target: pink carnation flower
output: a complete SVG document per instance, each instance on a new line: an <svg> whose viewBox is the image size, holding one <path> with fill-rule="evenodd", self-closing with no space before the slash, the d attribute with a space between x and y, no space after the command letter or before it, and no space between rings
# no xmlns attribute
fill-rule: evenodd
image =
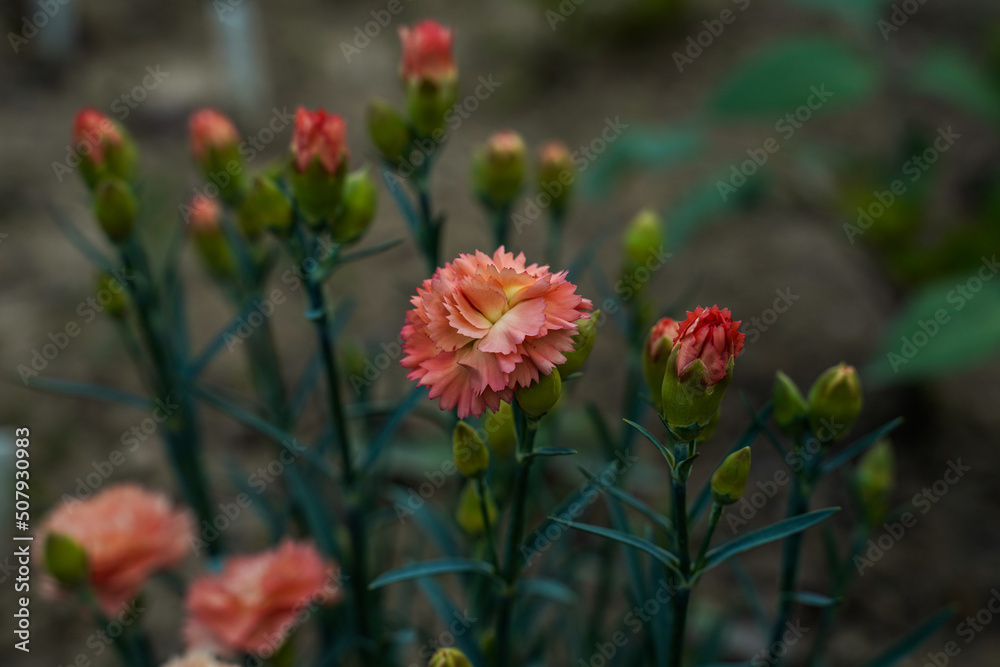
<svg viewBox="0 0 1000 667"><path fill-rule="evenodd" d="M313 545L286 540L273 549L256 555L234 557L227 560L221 572L205 575L192 582L187 595L186 606L188 617L185 632L189 648L231 653L269 654L280 647L304 611L312 604L332 604L340 600L342 592L337 581L338 570L334 564L324 561Z"/></svg>
<svg viewBox="0 0 1000 667"><path fill-rule="evenodd" d="M426 20L412 27L403 26L398 30L402 46L401 71L404 80L419 83L425 81L441 84L456 79L456 70L452 50L452 30L432 20Z"/></svg>
<svg viewBox="0 0 1000 667"><path fill-rule="evenodd" d="M180 657L174 658L167 663L162 667L236 667L228 663L222 663L215 659L211 654L204 652L192 652Z"/></svg>
<svg viewBox="0 0 1000 667"><path fill-rule="evenodd" d="M86 500L64 502L55 509L44 522L38 541L43 544L47 534L56 533L69 537L82 547L86 554L89 571L89 582L105 612L112 615L138 594L151 575L181 562L187 554L194 536L193 522L186 511L175 509L165 495L147 490L135 484L121 484L107 489Z"/></svg>
<svg viewBox="0 0 1000 667"><path fill-rule="evenodd" d="M198 111L191 116L189 122L190 146L195 159L200 162L204 160L208 151L212 149L218 150L236 146L240 140L239 133L228 117L214 109L206 108Z"/></svg>
<svg viewBox="0 0 1000 667"><path fill-rule="evenodd" d="M528 386L566 361L564 353L572 350L578 320L589 317L592 302L576 294L576 286L566 280L566 272L550 273L548 266L526 265L523 253L515 256L501 247L491 257L477 250L476 255L463 254L439 270L418 289L401 333L406 354L401 365L412 370L407 376L430 388L429 397L439 398L442 411L457 408L459 417L480 416L486 407L495 412L503 401L510 402L516 389Z"/></svg>

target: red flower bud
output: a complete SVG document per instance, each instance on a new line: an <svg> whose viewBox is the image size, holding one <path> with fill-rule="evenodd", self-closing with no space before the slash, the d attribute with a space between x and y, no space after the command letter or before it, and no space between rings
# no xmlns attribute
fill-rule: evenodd
<svg viewBox="0 0 1000 667"><path fill-rule="evenodd" d="M404 81L431 82L440 85L454 80L457 74L452 52L452 31L432 20L426 20L411 28L405 26L398 29L402 45L401 73Z"/></svg>
<svg viewBox="0 0 1000 667"><path fill-rule="evenodd" d="M221 208L215 200L197 193L190 202L189 222L193 233L197 235L209 235L221 232L220 220L221 216Z"/></svg>
<svg viewBox="0 0 1000 667"><path fill-rule="evenodd" d="M704 386L711 387L721 381L727 374L730 364L741 351L744 344L745 334L738 332L740 321L732 322L730 310L714 306L710 309L699 307L693 312L688 312L688 317L679 327L675 345L678 349L677 362L677 375L682 382L686 380L692 375L694 362L700 360L705 367Z"/></svg>
<svg viewBox="0 0 1000 667"><path fill-rule="evenodd" d="M196 161L201 165L208 159L210 151L226 152L237 146L240 141L239 133L228 117L215 109L207 108L198 111L192 115L189 121L190 143L191 149Z"/></svg>
<svg viewBox="0 0 1000 667"><path fill-rule="evenodd" d="M73 140L80 159L81 174L89 187L94 188L101 179L109 175L126 182L130 181L133 174L136 160L135 149L129 138L122 128L106 116L93 108L84 108L78 112L73 125Z"/></svg>
<svg viewBox="0 0 1000 667"><path fill-rule="evenodd" d="M654 403L658 409L662 409L661 402L662 387L667 361L672 349L678 331L679 323L668 317L659 320L652 328L644 344L642 360L643 372Z"/></svg>
<svg viewBox="0 0 1000 667"><path fill-rule="evenodd" d="M292 151L295 168L299 173L303 173L313 161L317 160L328 174L334 174L342 163L346 161L349 156L346 141L346 126L341 116L328 113L322 109L311 111L301 107L296 112L294 135L292 141Z"/></svg>

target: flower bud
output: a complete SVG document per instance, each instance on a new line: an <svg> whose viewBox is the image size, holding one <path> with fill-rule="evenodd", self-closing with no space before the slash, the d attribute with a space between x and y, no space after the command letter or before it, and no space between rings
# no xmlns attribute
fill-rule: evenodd
<svg viewBox="0 0 1000 667"><path fill-rule="evenodd" d="M728 456L714 473L711 479L711 491L714 501L721 505L728 505L736 502L742 498L749 474L751 457L750 447L746 447Z"/></svg>
<svg viewBox="0 0 1000 667"><path fill-rule="evenodd" d="M791 437L795 437L804 433L808 423L809 410L806 402L796 384L783 371L778 371L775 376L772 401L774 421L783 432Z"/></svg>
<svg viewBox="0 0 1000 667"><path fill-rule="evenodd" d="M349 155L346 143L346 126L340 115L328 114L322 109L310 111L300 107L296 112L295 127L291 147L291 160L290 179L299 208L313 222L321 222L333 217L341 203Z"/></svg>
<svg viewBox="0 0 1000 667"><path fill-rule="evenodd" d="M241 141L239 133L228 117L214 109L207 108L198 111L191 116L189 123L190 146L193 157L207 179L218 187L221 198L228 203L235 204L241 199L245 185L245 161L238 148Z"/></svg>
<svg viewBox="0 0 1000 667"><path fill-rule="evenodd" d="M477 195L489 206L500 207L511 204L522 188L525 171L525 144L519 135L512 131L502 131L491 136L484 145L479 148L474 156L473 167L473 180Z"/></svg>
<svg viewBox="0 0 1000 667"><path fill-rule="evenodd" d="M465 478L478 478L484 476L489 467L489 450L474 428L463 421L458 421L453 432L453 459L458 470Z"/></svg>
<svg viewBox="0 0 1000 667"><path fill-rule="evenodd" d="M502 459L510 459L514 454L517 442L511 404L502 401L497 412L490 412L485 424L489 445L493 452Z"/></svg>
<svg viewBox="0 0 1000 667"><path fill-rule="evenodd" d="M459 496L456 514L456 521L465 533L472 536L483 534L486 529L483 519L478 485L470 480L463 488ZM487 515L491 526L495 526L498 512L495 500L487 487L486 506Z"/></svg>
<svg viewBox="0 0 1000 667"><path fill-rule="evenodd" d="M402 46L401 75L406 93L406 103L411 123L420 135L427 136L444 131L445 114L454 105L457 98L457 71L452 54L452 31L429 19L411 28L403 26L399 31Z"/></svg>
<svg viewBox="0 0 1000 667"><path fill-rule="evenodd" d="M671 352L678 328L678 322L668 317L663 317L651 329L643 346L642 365L644 376L653 402L658 412L662 412L662 386L668 358Z"/></svg>
<svg viewBox="0 0 1000 667"><path fill-rule="evenodd" d="M441 648L432 656L429 663L429 667L472 667L471 663L467 657L459 650L455 648Z"/></svg>
<svg viewBox="0 0 1000 667"><path fill-rule="evenodd" d="M269 229L281 236L287 235L290 230L293 220L291 203L275 182L266 176L258 175L254 179L250 188L240 205L238 213L238 219L241 231L248 239L256 239L265 230Z"/></svg>
<svg viewBox="0 0 1000 667"><path fill-rule="evenodd" d="M709 421L703 428L700 433L696 436L695 441L699 444L708 440L714 434L721 419L721 406Z"/></svg>
<svg viewBox="0 0 1000 667"><path fill-rule="evenodd" d="M515 396L519 406L526 415L531 418L540 418L552 409L559 400L561 393L561 375L553 370L549 375L540 375L538 381L516 391Z"/></svg>
<svg viewBox="0 0 1000 667"><path fill-rule="evenodd" d="M357 240L363 235L374 218L377 206L377 189L369 168L365 167L349 174L346 179L343 192L343 205L332 226L332 234L333 240L342 245L348 244Z"/></svg>
<svg viewBox="0 0 1000 667"><path fill-rule="evenodd" d="M221 209L217 201L196 193L189 205L188 221L195 247L206 269L213 275L220 278L227 278L235 275L235 259L221 224Z"/></svg>
<svg viewBox="0 0 1000 667"><path fill-rule="evenodd" d="M538 190L548 194L551 199L549 206L554 212L559 213L565 210L570 200L576 175L570 152L564 143L557 141L550 141L542 146L538 155Z"/></svg>
<svg viewBox="0 0 1000 667"><path fill-rule="evenodd" d="M100 270L96 277L96 291L98 302L104 304L104 312L115 318L121 318L126 314L128 306L128 299L125 287L118 278Z"/></svg>
<svg viewBox="0 0 1000 667"><path fill-rule="evenodd" d="M652 263L656 261L664 244L663 231L663 224L658 214L649 207L639 212L630 223L623 237L624 263L624 271L626 275L630 275L637 271L640 267L648 270Z"/></svg>
<svg viewBox="0 0 1000 667"><path fill-rule="evenodd" d="M578 329L572 340L574 347L571 351L564 353L566 361L557 368L562 380L579 370L590 356L596 341L597 327L597 321L601 311L593 311L587 318L582 319L577 322Z"/></svg>
<svg viewBox="0 0 1000 667"><path fill-rule="evenodd" d="M854 474L854 484L867 521L871 525L877 525L883 521L888 510L888 502L895 480L895 459L891 443L884 439L877 442L860 460Z"/></svg>
<svg viewBox="0 0 1000 667"><path fill-rule="evenodd" d="M404 155L411 140L410 131L405 120L391 104L381 99L374 99L369 104L367 114L368 131L373 143L378 151L385 159L394 164L398 162Z"/></svg>
<svg viewBox="0 0 1000 667"><path fill-rule="evenodd" d="M846 436L862 408L862 391L858 374L854 368L841 363L824 371L812 385L808 397L810 427L813 433L823 441L840 440Z"/></svg>
<svg viewBox="0 0 1000 667"><path fill-rule="evenodd" d="M93 204L95 217L104 232L112 241L119 243L128 239L131 235L134 227L137 214L138 204L129 186L122 180L112 177L106 177L96 186Z"/></svg>
<svg viewBox="0 0 1000 667"><path fill-rule="evenodd" d="M92 190L104 177L113 177L128 182L133 179L136 163L136 150L131 139L122 127L101 113L91 108L83 108L76 116L73 128L73 139L77 154L80 159L80 172L87 186Z"/></svg>
<svg viewBox="0 0 1000 667"><path fill-rule="evenodd" d="M45 541L44 562L46 571L62 586L68 589L74 589L87 581L89 574L88 559L83 547L70 537L57 533L49 533Z"/></svg>
<svg viewBox="0 0 1000 667"><path fill-rule="evenodd" d="M669 429L680 442L694 441L714 417L719 408L732 376L735 359L743 348L745 335L738 332L740 321L732 321L730 311L714 306L710 309L698 307L679 326L674 345L667 362L661 391L663 415Z"/></svg>

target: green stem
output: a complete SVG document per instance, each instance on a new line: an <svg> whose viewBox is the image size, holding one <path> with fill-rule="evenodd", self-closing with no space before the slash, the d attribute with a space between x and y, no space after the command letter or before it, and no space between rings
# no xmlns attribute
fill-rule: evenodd
<svg viewBox="0 0 1000 667"><path fill-rule="evenodd" d="M705 556L717 525L723 513L724 507L717 503L713 503L710 513L708 526L697 556L695 560L695 571L700 570L704 563Z"/></svg>
<svg viewBox="0 0 1000 667"><path fill-rule="evenodd" d="M490 560L498 572L500 567L493 529L489 516L487 497L488 486L484 477L477 477L475 481L476 486L479 497L479 504L489 551Z"/></svg>
<svg viewBox="0 0 1000 667"><path fill-rule="evenodd" d="M493 220L494 242L495 248L502 246L506 247L508 239L509 225L511 214L511 208L510 204L504 204L492 210L491 212Z"/></svg>
<svg viewBox="0 0 1000 667"><path fill-rule="evenodd" d="M550 267L555 267L559 266L560 251L562 244L563 232L564 212L560 210L551 210L547 231L546 242L546 261Z"/></svg>
<svg viewBox="0 0 1000 667"><path fill-rule="evenodd" d="M690 595L689 581L691 570L688 518L686 502L687 471L674 470L672 482L674 521L676 533L681 580L677 581L674 595L672 599L673 611L672 635L670 647L669 667L682 667L687 615ZM685 459L690 447L686 444L676 444L675 449L675 459L679 462Z"/></svg>
<svg viewBox="0 0 1000 667"><path fill-rule="evenodd" d="M518 448L518 466L513 495L512 517L508 529L504 567L502 575L505 585L498 607L497 618L497 648L498 654L497 667L509 667L511 656L511 647L510 626L517 578L521 569L518 564L518 549L523 537L526 509L527 493L531 467L534 457L529 455L534 451L534 442L538 426L537 420L526 418L515 405L514 410L517 422Z"/></svg>

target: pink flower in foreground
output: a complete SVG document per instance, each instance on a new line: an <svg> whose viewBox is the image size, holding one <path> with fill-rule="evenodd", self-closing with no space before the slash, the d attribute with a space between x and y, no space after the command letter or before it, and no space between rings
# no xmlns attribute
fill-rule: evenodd
<svg viewBox="0 0 1000 667"><path fill-rule="evenodd" d="M215 109L207 108L198 111L192 115L189 121L189 127L190 143L192 152L198 162L203 161L209 149L221 150L233 147L241 141L238 131L228 117Z"/></svg>
<svg viewBox="0 0 1000 667"><path fill-rule="evenodd" d="M134 598L152 574L180 563L187 554L194 534L193 523L187 512L175 509L165 495L147 490L135 484L122 484L107 489L86 500L65 502L57 507L45 520L38 541L43 544L47 535L55 533L69 537L84 549L87 559L89 584L94 590L103 609L110 614L117 613L120 607Z"/></svg>
<svg viewBox="0 0 1000 667"><path fill-rule="evenodd" d="M438 85L456 78L456 69L452 52L452 30L432 20L426 20L410 28L405 26L398 29L402 47L401 70L403 80L417 82L429 81Z"/></svg>
<svg viewBox="0 0 1000 667"><path fill-rule="evenodd" d="M528 386L566 360L564 353L572 350L578 320L589 317L591 302L576 294L576 286L566 280L566 272L550 273L548 266L526 265L523 253L515 256L501 247L491 257L481 252L460 255L455 261L440 268L418 288L401 333L406 354L401 365L412 370L407 377L430 389L430 398L439 398L442 410L458 409L458 417L480 416L487 407L496 412L502 401L510 402L516 389Z"/></svg>
<svg viewBox="0 0 1000 667"><path fill-rule="evenodd" d="M745 334L737 332L741 321L732 321L729 309L720 309L716 305L709 308L697 307L695 311L687 313L687 319L679 325L678 331L673 345L678 348L677 363L677 374L680 381L685 381L692 372L692 365L699 360L703 363L706 371L704 382L706 386L713 386L727 375L729 363L740 353L744 344Z"/></svg>
<svg viewBox="0 0 1000 667"><path fill-rule="evenodd" d="M192 652L180 657L175 658L166 663L163 667L236 667L228 663L222 663L215 659L211 654L203 652Z"/></svg>
<svg viewBox="0 0 1000 667"><path fill-rule="evenodd" d="M299 107L296 113L294 133L292 140L292 153L296 170L301 173L307 169L314 159L318 159L324 170L332 175L348 157L346 138L346 126L342 117L335 114L329 114L323 109L312 111Z"/></svg>
<svg viewBox="0 0 1000 667"><path fill-rule="evenodd" d="M215 650L228 653L259 653L277 650L293 628L301 615L311 604L332 604L339 601L342 593L336 581L337 569L335 565L325 561L313 545L286 540L273 549L256 555L229 558L220 573L204 575L191 583L186 600L188 617L185 632L189 648Z"/></svg>

